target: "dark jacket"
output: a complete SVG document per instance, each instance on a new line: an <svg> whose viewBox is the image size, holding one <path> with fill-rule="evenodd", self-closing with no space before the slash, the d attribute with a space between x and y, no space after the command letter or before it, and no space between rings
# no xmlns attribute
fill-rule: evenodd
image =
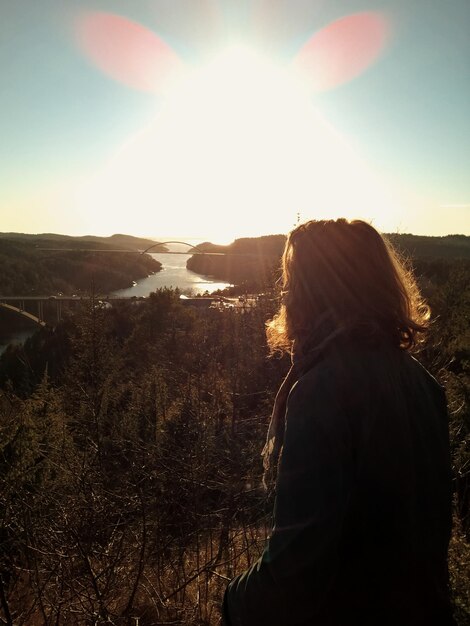
<svg viewBox="0 0 470 626"><path fill-rule="evenodd" d="M452 624L448 587L447 551L451 528L451 477L446 402L443 387L407 352L389 346L365 347L344 341L335 343L293 387L288 398L284 446L278 472L272 534L259 561L229 584L224 598L223 619L228 626L446 626Z"/></svg>

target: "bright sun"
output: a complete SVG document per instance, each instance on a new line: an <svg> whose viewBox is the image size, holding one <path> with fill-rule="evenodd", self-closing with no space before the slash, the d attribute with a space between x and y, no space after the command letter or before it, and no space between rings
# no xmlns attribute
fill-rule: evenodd
<svg viewBox="0 0 470 626"><path fill-rule="evenodd" d="M168 95L153 124L127 142L107 166L79 196L80 209L88 214L95 230L111 223L125 233L174 234L211 239L219 242L230 241L235 237L284 232L291 228L298 212L304 218L377 216L377 207L393 221L392 199L345 142L316 112L300 78L288 68L277 66L248 49L238 46L229 49L214 61L182 78ZM383 222L377 225L385 229L387 224Z"/></svg>

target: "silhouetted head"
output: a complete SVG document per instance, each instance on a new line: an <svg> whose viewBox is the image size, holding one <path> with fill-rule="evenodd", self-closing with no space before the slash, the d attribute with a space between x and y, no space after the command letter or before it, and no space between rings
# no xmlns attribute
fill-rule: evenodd
<svg viewBox="0 0 470 626"><path fill-rule="evenodd" d="M357 335L365 340L378 336L386 339L403 349L411 349L418 343L421 335L427 328L429 317L429 308L422 299L412 274L389 243L369 224L360 220L348 221L344 219L320 221L313 220L297 226L288 236L282 260L282 273L283 302L278 313L268 324L267 331L269 344L272 350L289 350L295 340L297 348L311 342L319 325L335 330L339 328Z"/></svg>

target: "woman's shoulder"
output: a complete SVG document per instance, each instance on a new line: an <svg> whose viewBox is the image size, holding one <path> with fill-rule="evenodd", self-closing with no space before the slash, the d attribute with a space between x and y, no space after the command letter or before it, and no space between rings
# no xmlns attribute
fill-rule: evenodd
<svg viewBox="0 0 470 626"><path fill-rule="evenodd" d="M308 441L319 436L323 441L329 441L331 445L347 447L354 442L356 447L361 447L377 424L381 433L387 433L398 425L410 420L425 424L432 422L447 427L447 410L445 394L442 387L420 363L407 352L400 349L386 350L371 346L356 346L343 347L341 351L330 350L301 376L292 388L287 402L286 433L301 448L303 440Z"/></svg>
<svg viewBox="0 0 470 626"><path fill-rule="evenodd" d="M445 393L443 388L422 364L406 350L381 343L376 345L348 341L338 342L322 353L319 359L303 372L291 390L289 400L296 403L300 400L307 401L320 397L334 405L348 406L367 403L395 394L426 394L445 402Z"/></svg>
<svg viewBox="0 0 470 626"><path fill-rule="evenodd" d="M366 382L373 378L379 377L383 370L390 370L391 365L398 366L402 351L389 346L364 344L348 341L336 341L319 355L317 359L301 372L296 385L302 387L320 386L327 389L331 387L337 389L339 385L358 384Z"/></svg>

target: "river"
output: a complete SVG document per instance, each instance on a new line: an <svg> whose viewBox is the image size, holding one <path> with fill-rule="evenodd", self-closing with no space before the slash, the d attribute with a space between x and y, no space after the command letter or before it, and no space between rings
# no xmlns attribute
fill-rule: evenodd
<svg viewBox="0 0 470 626"><path fill-rule="evenodd" d="M202 294L206 291L210 293L218 289L222 289L230 285L229 283L212 281L188 270L185 263L191 254L162 254L151 254L155 259L162 263L162 271L137 281L135 286L111 292L113 295L130 296L146 296L158 289L164 287L178 288L185 293ZM2 332L0 325L0 355L5 351L8 344L21 344L36 331L36 326L25 329Z"/></svg>
<svg viewBox="0 0 470 626"><path fill-rule="evenodd" d="M162 254L150 254L153 258L162 263L162 270L159 272L141 280L133 287L128 288L115 291L112 295L131 296L145 296L159 288L166 287L178 288L185 293L201 294L207 291L210 293L218 289L222 289L230 285L229 283L221 282L217 282L201 276L191 271L186 268L186 261L192 255L188 254Z"/></svg>
<svg viewBox="0 0 470 626"><path fill-rule="evenodd" d="M37 328L36 326L32 326L31 328L13 331L2 332L0 327L0 355L4 352L9 344L20 344L24 343L27 339L33 335Z"/></svg>

